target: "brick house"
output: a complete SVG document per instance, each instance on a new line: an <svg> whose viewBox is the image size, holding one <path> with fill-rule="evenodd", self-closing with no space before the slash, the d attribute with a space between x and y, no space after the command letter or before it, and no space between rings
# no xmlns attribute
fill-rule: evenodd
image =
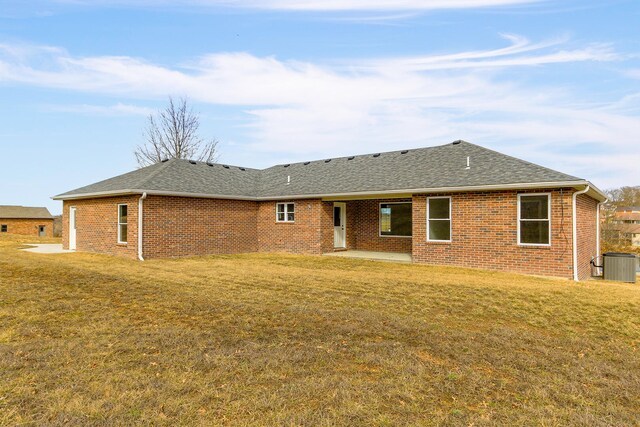
<svg viewBox="0 0 640 427"><path fill-rule="evenodd" d="M321 255L338 251L369 251L404 253L415 263L462 266L577 279L588 279L590 258L599 254L598 224L599 204L606 199L603 193L587 181L524 161L463 141L456 141L442 146L278 165L262 170L218 164L173 159L58 195L54 199L63 201L63 244L65 248L124 256L138 259L252 252L284 252Z"/></svg>
<svg viewBox="0 0 640 427"><path fill-rule="evenodd" d="M5 233L46 237L53 237L53 226L54 218L45 207L32 207L16 206L0 205L0 233Z"/></svg>

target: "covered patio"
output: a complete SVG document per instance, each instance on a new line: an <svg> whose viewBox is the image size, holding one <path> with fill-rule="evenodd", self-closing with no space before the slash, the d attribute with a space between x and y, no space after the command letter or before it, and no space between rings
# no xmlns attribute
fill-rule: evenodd
<svg viewBox="0 0 640 427"><path fill-rule="evenodd" d="M328 200L323 201L326 213L324 225L325 238L323 244L323 253L327 255L355 258L402 262L412 262L412 198L404 195L401 197L384 197L352 199Z"/></svg>

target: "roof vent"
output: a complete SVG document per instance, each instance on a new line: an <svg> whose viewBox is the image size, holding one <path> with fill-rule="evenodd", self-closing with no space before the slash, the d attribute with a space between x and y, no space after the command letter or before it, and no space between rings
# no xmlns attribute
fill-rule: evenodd
<svg viewBox="0 0 640 427"><path fill-rule="evenodd" d="M167 158L165 158L160 161L163 163L164 163L168 161L170 159Z"/></svg>
<svg viewBox="0 0 640 427"><path fill-rule="evenodd" d="M239 170L244 171L247 169L243 167L239 167Z"/></svg>
<svg viewBox="0 0 640 427"><path fill-rule="evenodd" d="M195 164L193 165L197 164L197 162L193 160L189 160L190 165L191 164Z"/></svg>
<svg viewBox="0 0 640 427"><path fill-rule="evenodd" d="M283 165L284 168L286 168L290 166L290 164L287 164Z"/></svg>
<svg viewBox="0 0 640 427"><path fill-rule="evenodd" d="M228 165L224 165L222 166L226 169L229 169L229 166Z"/></svg>
<svg viewBox="0 0 640 427"><path fill-rule="evenodd" d="M214 164L210 162L205 163L209 166L214 166Z"/></svg>
<svg viewBox="0 0 640 427"><path fill-rule="evenodd" d="M356 157L355 156L352 156L348 157L348 160L352 160Z"/></svg>
<svg viewBox="0 0 640 427"><path fill-rule="evenodd" d="M327 159L323 162L328 163L333 159Z"/></svg>
<svg viewBox="0 0 640 427"><path fill-rule="evenodd" d="M302 164L307 165L308 165L312 162L309 161L307 161Z"/></svg>
<svg viewBox="0 0 640 427"><path fill-rule="evenodd" d="M377 154L373 154L373 157L378 157L382 154L380 153L375 153Z"/></svg>
<svg viewBox="0 0 640 427"><path fill-rule="evenodd" d="M458 145L462 142L464 141L461 140L457 140L453 142L452 145Z"/></svg>
<svg viewBox="0 0 640 427"><path fill-rule="evenodd" d="M400 154L407 154L409 150L404 150L400 152L402 153Z"/></svg>

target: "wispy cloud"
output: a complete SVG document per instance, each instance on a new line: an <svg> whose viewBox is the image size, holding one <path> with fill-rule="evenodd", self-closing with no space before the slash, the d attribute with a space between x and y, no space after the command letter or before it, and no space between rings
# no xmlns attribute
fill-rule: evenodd
<svg viewBox="0 0 640 427"><path fill-rule="evenodd" d="M218 53L203 56L179 67L163 67L138 58L111 56L76 57L59 48L31 46L22 47L0 46L0 82L29 85L119 96L124 99L164 99L168 91L204 103L239 106L246 110L245 144L255 153L281 153L283 160L369 151L439 144L462 138L578 175L593 178L604 187L622 181L631 183L639 180L637 158L628 155L636 145L628 136L640 134L640 122L632 107L639 105L637 96L613 101L608 108L592 103L588 93L572 93L561 87L540 84L527 86L510 79L507 71L515 67L548 66L553 64L619 60L619 55L608 45L572 46L566 38L534 43L520 36L508 35L509 44L501 48L404 58L378 58L362 61L321 64L255 56L247 53Z"/></svg>
<svg viewBox="0 0 640 427"><path fill-rule="evenodd" d="M270 10L311 11L418 11L452 9L469 9L526 5L544 2L548 0L53 0L58 3L81 5L117 5L155 7L172 6L225 7Z"/></svg>
<svg viewBox="0 0 640 427"><path fill-rule="evenodd" d="M132 115L136 116L141 115L147 116L153 113L154 109L129 104L117 103L118 104L104 106L104 105L77 104L67 105L46 105L45 109L49 111L71 113L87 115L108 116L125 116Z"/></svg>

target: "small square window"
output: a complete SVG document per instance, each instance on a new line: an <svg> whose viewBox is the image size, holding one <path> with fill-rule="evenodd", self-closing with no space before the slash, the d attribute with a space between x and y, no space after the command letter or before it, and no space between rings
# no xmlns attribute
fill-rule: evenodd
<svg viewBox="0 0 640 427"><path fill-rule="evenodd" d="M295 203L276 203L276 222L295 222Z"/></svg>
<svg viewBox="0 0 640 427"><path fill-rule="evenodd" d="M3 224L1 225L0 226L0 232L7 233L8 231L8 225L4 224Z"/></svg>

